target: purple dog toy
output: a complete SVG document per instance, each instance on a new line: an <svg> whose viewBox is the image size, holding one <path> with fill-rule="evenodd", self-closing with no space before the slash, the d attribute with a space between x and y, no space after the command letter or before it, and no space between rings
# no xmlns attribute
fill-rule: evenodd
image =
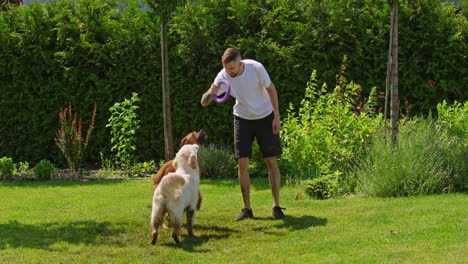
<svg viewBox="0 0 468 264"><path fill-rule="evenodd" d="M218 81L217 84L219 87L221 84L225 84L227 87L227 89L225 95L222 97L217 97L217 95L215 94L213 94L213 98L215 102L219 103L223 103L226 102L230 95L230 85L228 81L223 79L222 79Z"/></svg>

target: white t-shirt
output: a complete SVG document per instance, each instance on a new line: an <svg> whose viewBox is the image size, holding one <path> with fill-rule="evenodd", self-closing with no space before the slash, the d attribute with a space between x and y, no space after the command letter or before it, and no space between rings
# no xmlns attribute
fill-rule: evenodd
<svg viewBox="0 0 468 264"><path fill-rule="evenodd" d="M221 78L227 80L230 84L231 88L230 95L236 98L236 103L233 108L233 114L243 119L254 120L264 118L273 112L273 109L270 97L266 89L270 86L271 82L268 74L262 64L256 61L250 59L242 60L245 67L242 74L233 78L228 74L226 72L224 68L219 72L214 81L215 85ZM217 94L218 96L226 92L226 86L222 83Z"/></svg>

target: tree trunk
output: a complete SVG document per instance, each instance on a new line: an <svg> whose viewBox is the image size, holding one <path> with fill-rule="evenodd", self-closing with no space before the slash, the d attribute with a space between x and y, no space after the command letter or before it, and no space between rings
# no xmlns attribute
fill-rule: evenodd
<svg viewBox="0 0 468 264"><path fill-rule="evenodd" d="M162 78L162 86L163 106L164 128L164 136L165 156L166 160L171 160L174 156L173 144L172 129L171 106L170 99L169 78L168 55L167 34L167 30L168 20L163 18L161 25L161 56Z"/></svg>
<svg viewBox="0 0 468 264"><path fill-rule="evenodd" d="M399 106L398 89L398 0L393 0L393 9L394 21L392 30L393 34L392 43L392 50L391 83L391 107L390 111L391 125L391 136L393 144L397 143L398 131Z"/></svg>
<svg viewBox="0 0 468 264"><path fill-rule="evenodd" d="M388 58L387 66L386 79L385 95L384 110L384 138L385 144L387 141L387 136L388 132L387 128L388 106L388 101L389 93L391 82L392 62L392 50L393 36L394 20L395 22L394 10L392 9L390 16L390 35L389 39Z"/></svg>

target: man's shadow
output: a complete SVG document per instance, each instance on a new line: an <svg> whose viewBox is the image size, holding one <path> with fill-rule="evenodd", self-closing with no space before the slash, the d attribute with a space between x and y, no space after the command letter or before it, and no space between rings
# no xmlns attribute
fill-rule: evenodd
<svg viewBox="0 0 468 264"><path fill-rule="evenodd" d="M274 229L280 230L284 230L293 231L305 229L318 226L325 226L327 223L327 219L308 215L304 215L299 217L287 215L282 219L278 220L271 217L267 217L253 218L259 220L267 220L278 221L278 223L272 226L260 227L254 228L253 231L258 231L262 232L266 234L278 234L278 232L273 232Z"/></svg>

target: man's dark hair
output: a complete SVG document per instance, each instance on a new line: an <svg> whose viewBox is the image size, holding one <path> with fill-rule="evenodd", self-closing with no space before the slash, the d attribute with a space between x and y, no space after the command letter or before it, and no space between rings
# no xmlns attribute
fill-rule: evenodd
<svg viewBox="0 0 468 264"><path fill-rule="evenodd" d="M227 48L224 53L222 57L222 62L223 64L227 64L233 61L240 60L241 56L240 51L235 48Z"/></svg>

